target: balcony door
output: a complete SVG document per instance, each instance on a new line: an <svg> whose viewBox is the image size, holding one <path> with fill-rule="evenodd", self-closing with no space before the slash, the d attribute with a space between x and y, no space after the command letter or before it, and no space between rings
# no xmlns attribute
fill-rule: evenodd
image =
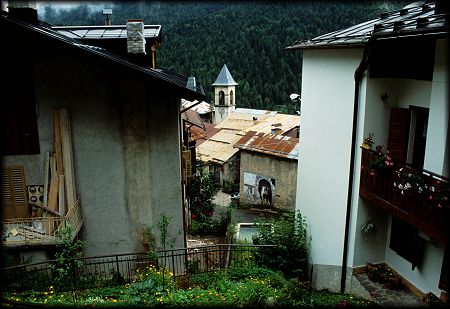
<svg viewBox="0 0 450 309"><path fill-rule="evenodd" d="M428 121L428 109L414 106L410 106L410 108L391 108L388 144L388 148L394 160L400 163L408 163L418 169L423 169Z"/></svg>

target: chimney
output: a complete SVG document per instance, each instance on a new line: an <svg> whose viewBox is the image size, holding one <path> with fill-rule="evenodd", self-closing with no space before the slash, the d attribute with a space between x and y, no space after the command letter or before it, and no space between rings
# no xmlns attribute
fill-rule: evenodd
<svg viewBox="0 0 450 309"><path fill-rule="evenodd" d="M127 34L127 49L129 54L146 54L145 47L145 43L146 43L144 35L144 25L143 20L128 20L126 24Z"/></svg>
<svg viewBox="0 0 450 309"><path fill-rule="evenodd" d="M111 24L110 15L112 15L112 9L104 9L103 8L102 13L105 17L105 26L110 26Z"/></svg>
<svg viewBox="0 0 450 309"><path fill-rule="evenodd" d="M36 1L29 1L13 0L9 0L8 3L8 11L10 16L17 18L29 23L36 24L37 24L38 20L38 18L36 6Z"/></svg>

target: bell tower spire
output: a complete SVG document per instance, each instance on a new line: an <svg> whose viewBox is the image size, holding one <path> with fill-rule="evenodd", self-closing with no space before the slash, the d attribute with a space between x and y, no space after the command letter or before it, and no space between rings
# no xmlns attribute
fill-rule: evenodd
<svg viewBox="0 0 450 309"><path fill-rule="evenodd" d="M235 92L235 88L238 84L234 80L227 67L226 64L224 64L216 80L212 85L214 89L214 124L218 124L231 113L235 110L236 103Z"/></svg>

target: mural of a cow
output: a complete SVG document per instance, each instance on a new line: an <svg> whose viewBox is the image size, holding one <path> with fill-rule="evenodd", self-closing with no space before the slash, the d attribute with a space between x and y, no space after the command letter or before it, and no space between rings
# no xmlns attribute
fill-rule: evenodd
<svg viewBox="0 0 450 309"><path fill-rule="evenodd" d="M258 190L262 206L267 206L272 207L272 187L270 182L266 179L260 179L258 183Z"/></svg>

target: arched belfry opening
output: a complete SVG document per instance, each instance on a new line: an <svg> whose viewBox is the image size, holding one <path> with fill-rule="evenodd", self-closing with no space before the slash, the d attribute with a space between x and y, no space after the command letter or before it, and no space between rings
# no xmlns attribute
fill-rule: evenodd
<svg viewBox="0 0 450 309"><path fill-rule="evenodd" d="M233 78L225 63L224 64L215 82L212 84L214 92L214 124L218 124L230 114L235 110L236 103L235 88L238 85Z"/></svg>

